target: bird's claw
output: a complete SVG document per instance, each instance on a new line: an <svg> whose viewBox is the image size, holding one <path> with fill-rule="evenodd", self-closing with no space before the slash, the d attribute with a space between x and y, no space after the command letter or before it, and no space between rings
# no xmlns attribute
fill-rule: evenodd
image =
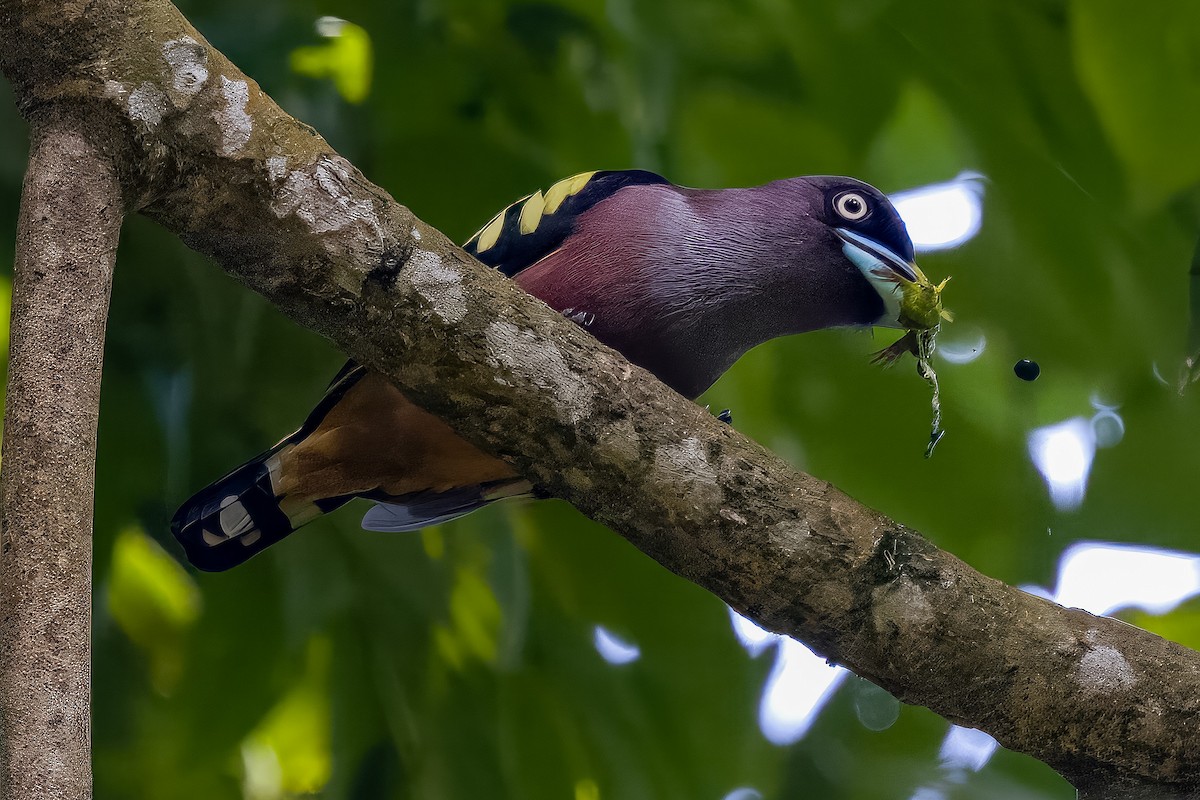
<svg viewBox="0 0 1200 800"><path fill-rule="evenodd" d="M731 426L733 425L733 417L730 409L725 409L717 414L717 419Z"/></svg>
<svg viewBox="0 0 1200 800"><path fill-rule="evenodd" d="M596 316L594 313L582 310L578 310L572 307L561 310L562 315L584 327L589 327L594 323Z"/></svg>

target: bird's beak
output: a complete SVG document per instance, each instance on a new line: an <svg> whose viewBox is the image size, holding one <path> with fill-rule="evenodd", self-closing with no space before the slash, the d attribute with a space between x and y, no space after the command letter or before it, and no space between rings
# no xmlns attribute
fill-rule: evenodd
<svg viewBox="0 0 1200 800"><path fill-rule="evenodd" d="M886 324L911 330L926 330L934 328L943 319L950 320L953 316L942 307L940 294L948 278L937 285L932 284L915 262L903 258L879 243L845 228L835 228L835 232L843 242L843 251L849 260L854 263L883 298L887 309Z"/></svg>
<svg viewBox="0 0 1200 800"><path fill-rule="evenodd" d="M880 279L902 280L911 283L927 279L914 262L904 259L879 243L845 228L836 228L835 231L845 244L844 250L849 258L861 269L875 271Z"/></svg>

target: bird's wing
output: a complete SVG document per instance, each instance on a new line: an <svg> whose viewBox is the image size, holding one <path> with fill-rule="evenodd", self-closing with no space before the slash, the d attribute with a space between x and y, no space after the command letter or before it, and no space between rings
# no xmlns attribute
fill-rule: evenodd
<svg viewBox="0 0 1200 800"><path fill-rule="evenodd" d="M580 215L625 187L631 186L669 183L665 178L652 172L640 170L586 172L558 181L544 193L538 192L520 199L504 209L463 245L464 249L484 263L512 277L557 249L573 230ZM309 418L318 422L349 388L365 374L365 368L349 359L331 381L327 393Z"/></svg>
<svg viewBox="0 0 1200 800"><path fill-rule="evenodd" d="M560 181L543 193L538 192L514 203L502 211L464 245L465 249L482 261L511 277L557 249L572 232L579 217L593 206L629 186L669 183L659 175L641 170L585 172ZM300 429L284 441L302 443L321 426L331 412L368 373L366 368L350 359L332 380L325 394ZM374 382L365 388L360 386L357 392L395 392L389 383Z"/></svg>
<svg viewBox="0 0 1200 800"><path fill-rule="evenodd" d="M540 191L521 199L504 209L464 244L464 249L486 264L511 277L540 260L558 248L573 231L580 215L625 187L652 184L668 184L667 180L654 173L641 170L587 172L561 180L544 192Z"/></svg>
<svg viewBox="0 0 1200 800"><path fill-rule="evenodd" d="M525 498L534 496L534 489L528 481L518 477L465 485L442 491L421 491L402 497L382 498L376 495L366 495L370 499L377 500L376 505L367 512L362 521L362 527L366 530L385 532L407 532L456 519L494 502L512 498Z"/></svg>

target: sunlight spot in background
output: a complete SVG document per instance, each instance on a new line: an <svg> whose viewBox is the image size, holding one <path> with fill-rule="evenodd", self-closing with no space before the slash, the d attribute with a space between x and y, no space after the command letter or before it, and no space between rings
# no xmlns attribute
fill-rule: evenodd
<svg viewBox="0 0 1200 800"><path fill-rule="evenodd" d="M983 354L986 348L986 338L983 332L976 328L964 328L956 326L950 332L941 334L937 345L936 356L947 363L955 365L963 365L973 362Z"/></svg>
<svg viewBox="0 0 1200 800"><path fill-rule="evenodd" d="M767 740L778 745L789 745L803 738L819 712L848 673L844 668L831 666L802 644L788 637L768 632L730 608L731 624L739 641L752 656L756 656L772 645L777 645L775 663L765 683L759 709L759 726Z"/></svg>
<svg viewBox="0 0 1200 800"><path fill-rule="evenodd" d="M1150 614L1164 614L1189 599L1200 594L1200 556L1148 547L1099 542L1079 542L1068 547L1060 557L1055 590L1050 592L1039 586L1021 587L1025 591L1054 601L1068 607L1077 607L1098 615L1107 615L1126 608L1138 608ZM924 787L913 794L911 800L934 800L946 794L938 787L948 783L963 783L969 772L977 772L986 764L999 745L991 737L980 731L952 726L941 748L941 765L946 774L940 783Z"/></svg>
<svg viewBox="0 0 1200 800"><path fill-rule="evenodd" d="M939 753L942 767L950 772L967 771L977 772L982 769L999 746L997 742L990 735L978 730L957 726L952 726L943 743Z"/></svg>
<svg viewBox="0 0 1200 800"><path fill-rule="evenodd" d="M780 637L775 664L767 680L760 703L759 716L760 728L767 739L777 745L790 745L803 738L821 709L832 696L837 687L848 674L845 669L829 665L799 642L788 637Z"/></svg>
<svg viewBox="0 0 1200 800"><path fill-rule="evenodd" d="M762 800L763 796L759 791L749 787L740 787L725 795L723 800Z"/></svg>
<svg viewBox="0 0 1200 800"><path fill-rule="evenodd" d="M963 244L978 233L982 223L983 176L973 172L963 172L951 181L919 187L890 195L890 199L903 220L916 250L925 252L952 248Z"/></svg>
<svg viewBox="0 0 1200 800"><path fill-rule="evenodd" d="M932 787L921 787L911 796L911 800L943 800L946 796L942 790Z"/></svg>
<svg viewBox="0 0 1200 800"><path fill-rule="evenodd" d="M932 783L920 788L911 796L911 800L941 800L947 796L946 788L966 783L971 773L980 771L988 762L999 746L997 742L987 734L977 730L952 725L939 751L941 776Z"/></svg>
<svg viewBox="0 0 1200 800"><path fill-rule="evenodd" d="M1074 510L1082 504L1096 447L1095 438L1090 421L1079 416L1060 423L1036 429L1029 434L1028 447L1031 460L1046 482L1052 503L1058 510Z"/></svg>
<svg viewBox="0 0 1200 800"><path fill-rule="evenodd" d="M1046 482L1052 503L1060 511L1074 510L1080 506L1085 498L1088 479L1097 448L1113 447L1124 438L1125 424L1118 412L1119 406L1106 404L1094 396L1091 403L1096 413L1089 419L1078 417L1032 430L1027 438L1030 458Z"/></svg>
<svg viewBox="0 0 1200 800"><path fill-rule="evenodd" d="M1168 612L1187 599L1200 593L1200 557L1183 553L1139 546L1091 542L1082 542L1071 545L1061 557L1053 599L1062 605L1081 608L1098 615L1110 614L1120 609L1135 607L1156 615Z"/></svg>
<svg viewBox="0 0 1200 800"><path fill-rule="evenodd" d="M843 668L830 665L802 644L788 637L771 633L729 608L731 623L737 638L753 658L773 645L777 645L776 661L765 683L759 709L759 726L767 740L778 745L789 745L803 738L817 715L849 672Z"/></svg>
<svg viewBox="0 0 1200 800"><path fill-rule="evenodd" d="M1098 448L1105 448L1113 446L1121 441L1124 435L1125 427L1123 420L1118 414L1119 406L1106 403L1096 396L1092 396L1090 402L1096 413L1091 420L1092 431Z"/></svg>
<svg viewBox="0 0 1200 800"><path fill-rule="evenodd" d="M752 657L756 657L780 637L765 630L752 621L741 615L731 607L728 607L731 623L736 636L744 648L749 652Z"/></svg>
<svg viewBox="0 0 1200 800"><path fill-rule="evenodd" d="M640 648L635 644L623 640L600 625L596 625L594 629L594 646L604 660L611 664L618 665L627 664L637 660L641 656Z"/></svg>
<svg viewBox="0 0 1200 800"><path fill-rule="evenodd" d="M859 721L866 729L878 732L888 729L898 721L901 702L886 690L866 680L860 680L854 690L854 708Z"/></svg>
<svg viewBox="0 0 1200 800"><path fill-rule="evenodd" d="M1136 607L1153 614L1165 613L1191 597L1200 595L1200 556L1146 547L1086 541L1072 545L1061 555L1054 593L1037 586L1021 588L1068 606L1079 607L1097 614L1110 614L1123 608ZM752 657L777 644L776 661L764 687L759 709L759 725L765 737L775 745L787 746L802 739L849 671L828 664L797 641L769 632L729 608L731 624L737 638ZM987 733L952 725L940 749L940 778L911 794L911 800L936 800L947 796L947 787L961 784L986 765L999 746ZM1080 417L1050 429L1067 426L1071 437L1091 436L1092 423ZM1066 456L1057 477L1080 474L1077 466L1067 469L1075 455ZM883 729L895 721L873 725L862 719L862 705L856 701L856 711L867 728ZM754 791L738 789L724 800L751 800L758 795L740 795L735 792ZM1100 414L1115 414L1115 407L1094 404Z"/></svg>

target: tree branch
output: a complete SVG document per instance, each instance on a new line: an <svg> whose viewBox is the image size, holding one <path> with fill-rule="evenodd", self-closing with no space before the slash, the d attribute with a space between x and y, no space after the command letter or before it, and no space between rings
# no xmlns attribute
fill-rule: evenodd
<svg viewBox="0 0 1200 800"><path fill-rule="evenodd" d="M46 11L60 4L28 2L23 13L0 14L0 56L26 110L74 97L86 117L118 125L137 158L124 165L126 195L141 198L141 209L301 322L329 337L351 355L388 375L417 402L451 422L464 436L508 460L531 479L621 534L672 571L700 584L767 628L794 636L910 703L925 705L954 722L984 729L1008 747L1040 757L1092 797L1134 786L1162 797L1186 796L1200 786L1200 655L1120 622L1057 606L983 576L915 533L854 501L828 484L799 472L672 392L493 271L484 268L369 182L309 128L293 120L189 26L165 0L93 0L85 17Z"/></svg>
<svg viewBox="0 0 1200 800"><path fill-rule="evenodd" d="M39 114L32 121L32 143L18 229L0 496L3 510L0 529L0 795L10 799L91 797L90 729L91 542L94 468L103 345L113 268L123 211L121 188L111 159L97 139L112 140L87 127L85 116L71 112Z"/></svg>

